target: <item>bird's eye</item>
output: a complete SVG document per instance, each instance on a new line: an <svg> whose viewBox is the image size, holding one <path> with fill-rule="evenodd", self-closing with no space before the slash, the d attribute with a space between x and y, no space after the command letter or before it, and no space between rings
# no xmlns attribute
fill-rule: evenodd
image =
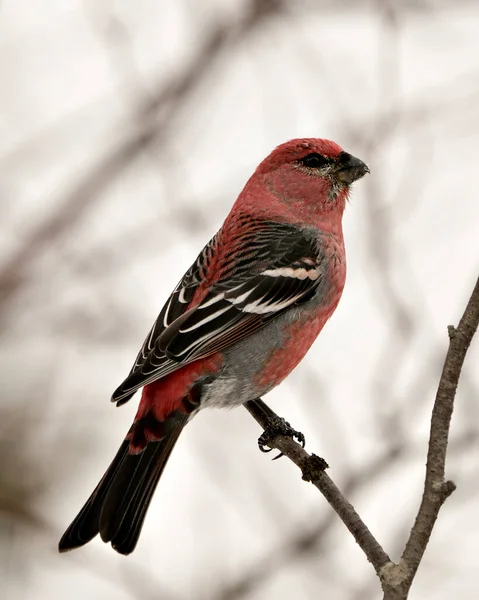
<svg viewBox="0 0 479 600"><path fill-rule="evenodd" d="M319 154L315 153L311 153L302 158L299 162L303 165L307 167L317 169L322 167L328 164L328 160L323 156Z"/></svg>

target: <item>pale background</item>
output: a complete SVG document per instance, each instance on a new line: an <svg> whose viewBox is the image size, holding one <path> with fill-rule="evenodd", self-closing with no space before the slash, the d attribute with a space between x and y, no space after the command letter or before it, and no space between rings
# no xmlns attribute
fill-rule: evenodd
<svg viewBox="0 0 479 600"><path fill-rule="evenodd" d="M329 137L370 165L371 175L355 185L344 219L349 275L341 304L302 366L266 400L307 436L307 449L327 458L331 474L393 558L398 559L418 506L423 479L429 416L447 342L446 325L458 322L479 269L479 199L477 188L479 129L479 4L475 1L380 1L116 0L4 0L0 6L0 571L1 599L282 600L373 600L382 598L374 572L341 522L318 493L286 459L273 463L256 449L259 428L245 411L202 413L183 433L159 486L135 554L125 559L97 540L77 552L58 556L57 541L109 464L135 413L137 398L118 410L108 398L129 370L137 350L172 287L222 221L252 169L275 145L297 136ZM448 474L459 486L442 511L410 597L417 600L479 597L479 343L476 339L468 355L454 412Z"/></svg>

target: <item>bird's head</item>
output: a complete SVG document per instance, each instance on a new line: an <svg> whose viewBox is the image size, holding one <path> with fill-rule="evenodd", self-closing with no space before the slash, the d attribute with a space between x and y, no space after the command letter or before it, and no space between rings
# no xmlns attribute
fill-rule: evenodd
<svg viewBox="0 0 479 600"><path fill-rule="evenodd" d="M279 201L292 215L296 214L299 220L311 220L315 215L319 216L331 213L342 215L351 184L370 171L365 163L345 151L337 144L329 140L312 138L291 140L275 148L271 154L261 162L252 178L256 183L266 188L273 202Z"/></svg>

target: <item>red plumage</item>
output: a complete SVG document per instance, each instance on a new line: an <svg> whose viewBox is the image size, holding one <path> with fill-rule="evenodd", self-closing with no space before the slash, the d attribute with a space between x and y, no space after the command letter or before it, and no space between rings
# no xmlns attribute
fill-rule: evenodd
<svg viewBox="0 0 479 600"><path fill-rule="evenodd" d="M204 359L185 365L182 369L143 387L139 406L133 426L128 435L131 442L129 447L133 453L141 452L149 442L160 440L162 436L157 436L153 430L144 430L145 419L149 417L160 422L165 422L172 413L179 412L188 415L190 411L185 406L184 401L195 382L204 376L216 373L222 365L222 357L219 352ZM140 435L138 437L141 443L134 443L135 433Z"/></svg>
<svg viewBox="0 0 479 600"><path fill-rule="evenodd" d="M145 340L129 375L111 397L119 406L129 400L138 389L144 388L135 420L111 465L83 508L62 537L58 549L65 551L85 544L98 533L120 553L127 554L135 548L151 498L171 452L189 417L201 408L212 406L235 406L259 397L281 382L302 359L337 306L344 286L346 267L341 221L350 184L368 172L366 165L329 140L303 139L289 141L275 149L258 167L246 184L220 230L205 247L176 287Z"/></svg>

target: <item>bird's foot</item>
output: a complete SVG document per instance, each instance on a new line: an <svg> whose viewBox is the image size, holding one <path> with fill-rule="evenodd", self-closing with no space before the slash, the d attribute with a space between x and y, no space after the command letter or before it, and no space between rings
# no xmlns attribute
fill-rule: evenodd
<svg viewBox="0 0 479 600"><path fill-rule="evenodd" d="M278 435L290 437L302 445L303 449L305 446L305 436L301 433L292 428L290 424L280 417L275 416L268 419L268 423L263 433L258 439L258 444L260 451L265 453L269 452L274 448L268 447ZM275 460L283 456L282 452L272 459Z"/></svg>

